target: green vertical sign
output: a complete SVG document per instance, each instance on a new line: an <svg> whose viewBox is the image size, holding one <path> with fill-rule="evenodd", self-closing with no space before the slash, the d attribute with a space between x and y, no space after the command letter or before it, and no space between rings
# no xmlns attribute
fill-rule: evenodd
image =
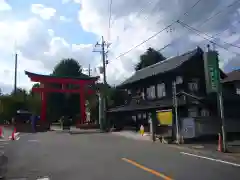
<svg viewBox="0 0 240 180"><path fill-rule="evenodd" d="M204 66L205 70L206 86L207 93L216 92L218 92L220 87L220 75L219 68L218 55L216 51L207 51L209 52L205 52L204 57Z"/></svg>

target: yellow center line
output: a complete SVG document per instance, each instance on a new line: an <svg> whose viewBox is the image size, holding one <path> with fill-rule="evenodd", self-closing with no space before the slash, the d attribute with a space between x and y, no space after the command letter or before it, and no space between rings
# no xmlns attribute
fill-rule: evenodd
<svg viewBox="0 0 240 180"><path fill-rule="evenodd" d="M167 176L166 176L163 174L152 169L146 167L136 162L126 158L122 158L122 160L131 164L143 170L155 175L156 176L163 178L165 180L173 180L173 179Z"/></svg>

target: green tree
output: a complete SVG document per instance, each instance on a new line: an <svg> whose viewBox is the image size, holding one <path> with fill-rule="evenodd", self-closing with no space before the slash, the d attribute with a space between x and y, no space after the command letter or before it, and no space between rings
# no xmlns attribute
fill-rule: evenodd
<svg viewBox="0 0 240 180"><path fill-rule="evenodd" d="M17 88L16 90L16 94L13 89L12 93L11 91L10 97L11 95L13 99L21 101L22 103L21 107L18 108L23 109L27 109L27 107L26 103L28 94L26 90L22 88Z"/></svg>
<svg viewBox="0 0 240 180"><path fill-rule="evenodd" d="M15 94L14 92L13 92L8 95L1 95L0 98L0 121L5 120L10 122L11 118L14 116L18 109L19 110L26 110L30 112L33 112L37 114L40 114L41 102L40 96L33 96L24 89L18 88Z"/></svg>
<svg viewBox="0 0 240 180"><path fill-rule="evenodd" d="M72 59L64 59L60 61L54 68L52 75L57 76L63 76L70 77L74 78L84 76L82 73L82 68L81 66L76 60Z"/></svg>
<svg viewBox="0 0 240 180"><path fill-rule="evenodd" d="M36 93L31 90L33 89L31 89L29 93L31 96L40 96L40 94L38 92ZM37 83L33 84L32 88L38 88L40 87L40 83Z"/></svg>
<svg viewBox="0 0 240 180"><path fill-rule="evenodd" d="M118 106L123 105L128 98L128 95L126 91L120 89L112 88L111 88L109 92L109 105L110 107L114 107Z"/></svg>
<svg viewBox="0 0 240 180"><path fill-rule="evenodd" d="M151 48L148 48L146 52L140 56L140 61L136 64L135 69L137 71L144 68L157 63L166 59L161 53L150 47Z"/></svg>
<svg viewBox="0 0 240 180"><path fill-rule="evenodd" d="M60 116L67 115L73 116L74 115L79 114L80 109L80 105L79 101L80 99L80 95L78 94L70 94L56 93L52 93L48 95L48 110L50 115L51 113L53 119L56 120L60 118ZM61 61L55 66L53 71L51 75L58 77L66 77L75 78L84 77L87 75L82 74L82 68L81 66L76 60L72 59L64 59ZM51 85L57 88L62 88L58 85ZM74 88L71 86L67 86L67 88Z"/></svg>

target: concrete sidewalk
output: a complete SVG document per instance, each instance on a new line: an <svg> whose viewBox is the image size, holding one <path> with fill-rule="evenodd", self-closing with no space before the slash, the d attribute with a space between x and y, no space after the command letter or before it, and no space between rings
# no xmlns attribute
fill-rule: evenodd
<svg viewBox="0 0 240 180"><path fill-rule="evenodd" d="M212 157L219 158L223 158L232 161L240 163L240 146L233 146L231 145L235 142L228 144L227 149L228 149L228 153L219 152L218 149L218 145L216 144L192 144L194 143L188 144L179 144L181 145L173 144L168 144L168 146L192 153L195 153L205 155L209 155Z"/></svg>
<svg viewBox="0 0 240 180"><path fill-rule="evenodd" d="M144 133L144 134L143 136L138 133L131 131L122 131L118 132L111 132L112 134L125 137L128 138L136 140L141 140L150 141L152 140L150 134L148 133Z"/></svg>
<svg viewBox="0 0 240 180"><path fill-rule="evenodd" d="M234 141L228 143L228 150L232 153L226 153L218 152L217 149L218 148L217 143L208 143L204 144L203 142L199 143L183 144L178 145L176 144L168 144L167 142L166 146L167 146L179 149L183 151L185 151L200 154L204 155L208 155L212 157L219 158L223 158L232 161L240 163L240 141ZM129 131L125 130L127 131L114 132L110 132L114 135L120 136L135 140L140 140L152 142L151 136L149 133L145 133L144 136L142 136L138 133L131 131ZM160 140L156 140L156 142L161 142Z"/></svg>
<svg viewBox="0 0 240 180"><path fill-rule="evenodd" d="M76 128L75 126L71 126L70 129L71 130L64 130L59 126L51 126L50 129L51 131L60 132L74 134L80 134L95 133L101 133L101 130L99 129L84 129Z"/></svg>

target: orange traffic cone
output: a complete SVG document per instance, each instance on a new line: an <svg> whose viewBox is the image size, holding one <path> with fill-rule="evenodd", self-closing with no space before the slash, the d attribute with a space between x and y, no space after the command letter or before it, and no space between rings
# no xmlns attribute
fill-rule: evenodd
<svg viewBox="0 0 240 180"><path fill-rule="evenodd" d="M5 137L3 135L3 129L1 125L0 128L0 138L1 138Z"/></svg>
<svg viewBox="0 0 240 180"><path fill-rule="evenodd" d="M218 135L218 151L221 152L222 152L222 138L220 132Z"/></svg>
<svg viewBox="0 0 240 180"><path fill-rule="evenodd" d="M15 140L16 127L15 126L11 136L11 140Z"/></svg>

